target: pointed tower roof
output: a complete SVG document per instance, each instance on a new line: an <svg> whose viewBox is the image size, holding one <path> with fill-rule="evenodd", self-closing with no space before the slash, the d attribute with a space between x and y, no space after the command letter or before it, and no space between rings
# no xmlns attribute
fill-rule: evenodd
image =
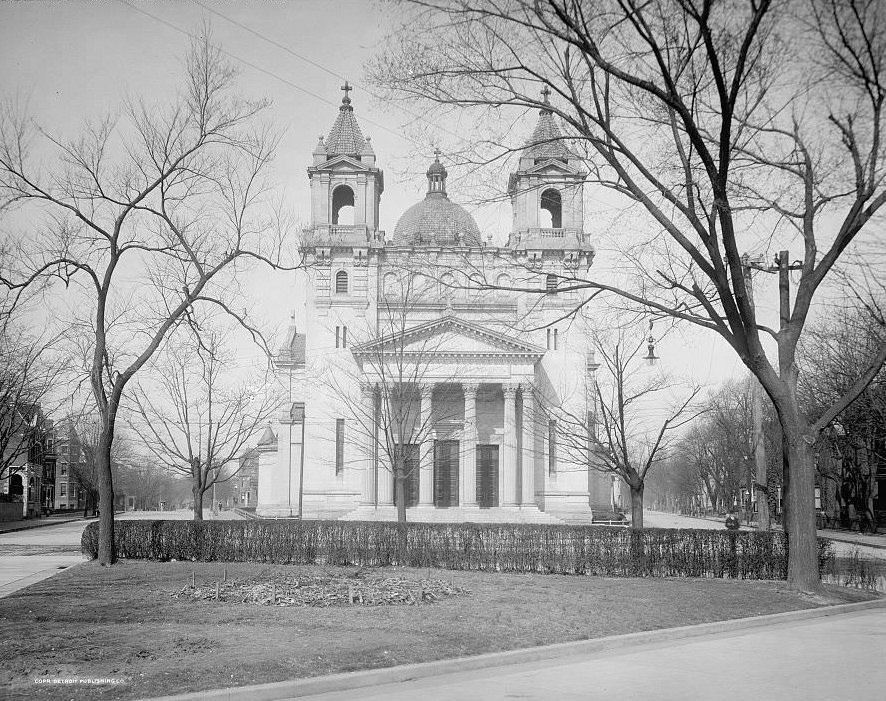
<svg viewBox="0 0 886 701"><path fill-rule="evenodd" d="M341 89L345 92L338 116L326 140L325 146L329 158L340 155L349 155L356 156L362 154L366 145L366 141L355 118L348 92L353 89L346 80Z"/></svg>
<svg viewBox="0 0 886 701"><path fill-rule="evenodd" d="M554 119L552 112L548 108L550 91L546 85L542 93L545 107L541 108L538 122L533 133L524 150L524 157L536 159L558 159L567 160L571 155L566 147L562 134Z"/></svg>

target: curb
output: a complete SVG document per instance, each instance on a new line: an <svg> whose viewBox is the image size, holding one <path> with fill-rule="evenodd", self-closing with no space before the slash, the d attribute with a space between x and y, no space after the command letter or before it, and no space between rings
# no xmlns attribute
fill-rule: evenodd
<svg viewBox="0 0 886 701"><path fill-rule="evenodd" d="M773 625L853 613L886 606L886 598L870 601L830 606L660 630L634 633L502 652L488 653L466 658L459 658L264 684L194 692L178 695L142 699L142 701L272 701L363 688L469 671L584 655L598 654L642 645L695 638L717 634L728 634Z"/></svg>

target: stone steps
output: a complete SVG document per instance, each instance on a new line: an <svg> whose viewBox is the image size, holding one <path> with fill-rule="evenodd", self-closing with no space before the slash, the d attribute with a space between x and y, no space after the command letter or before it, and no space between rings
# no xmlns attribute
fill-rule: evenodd
<svg viewBox="0 0 886 701"><path fill-rule="evenodd" d="M556 524L562 525L564 521L551 514L541 511L537 508L503 507L486 509L453 507L449 508L423 508L418 507L407 509L407 521L414 523L451 523L460 522L483 523L523 523ZM384 521L397 521L397 512L395 507L385 507L361 506L342 517L343 520Z"/></svg>

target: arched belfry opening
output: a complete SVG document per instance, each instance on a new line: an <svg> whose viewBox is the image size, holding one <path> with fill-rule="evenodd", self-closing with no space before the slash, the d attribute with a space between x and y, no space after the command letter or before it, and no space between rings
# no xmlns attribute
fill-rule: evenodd
<svg viewBox="0 0 886 701"><path fill-rule="evenodd" d="M355 199L353 190L347 185L340 185L333 190L332 205L332 225L347 225L349 226L354 224L354 209Z"/></svg>
<svg viewBox="0 0 886 701"><path fill-rule="evenodd" d="M550 188L542 192L540 200L540 226L543 228L552 228L557 229L562 228L562 203L560 191Z"/></svg>

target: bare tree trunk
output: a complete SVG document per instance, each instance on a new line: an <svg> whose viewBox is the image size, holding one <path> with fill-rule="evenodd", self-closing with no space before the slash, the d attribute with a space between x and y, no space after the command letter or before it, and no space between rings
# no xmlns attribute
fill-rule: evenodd
<svg viewBox="0 0 886 701"><path fill-rule="evenodd" d="M790 489L786 493L785 525L788 535L789 558L788 585L793 589L806 592L818 592L822 590L820 578L816 529L814 503L815 468L812 447L807 440L808 434L797 418L790 420L783 420L782 424L788 446L788 458L791 469Z"/></svg>
<svg viewBox="0 0 886 701"><path fill-rule="evenodd" d="M192 492L194 499L194 516L193 520L198 521L203 521L203 501L204 493L202 487L199 485L194 485Z"/></svg>
<svg viewBox="0 0 886 701"><path fill-rule="evenodd" d="M643 528L643 505L645 484L642 480L639 483L630 485L632 523L632 528L638 530Z"/></svg>
<svg viewBox="0 0 886 701"><path fill-rule="evenodd" d="M397 508L398 530L398 535L401 564L405 564L405 557L407 548L408 540L406 509L405 484L406 480L402 466L398 466L395 472L395 489Z"/></svg>
<svg viewBox="0 0 886 701"><path fill-rule="evenodd" d="M116 561L116 556L114 532L114 495L111 468L111 447L113 440L113 428L109 427L109 421L104 418L98 444L96 458L96 466L99 477L99 509L100 513L99 526L98 559L101 566L112 566Z"/></svg>

